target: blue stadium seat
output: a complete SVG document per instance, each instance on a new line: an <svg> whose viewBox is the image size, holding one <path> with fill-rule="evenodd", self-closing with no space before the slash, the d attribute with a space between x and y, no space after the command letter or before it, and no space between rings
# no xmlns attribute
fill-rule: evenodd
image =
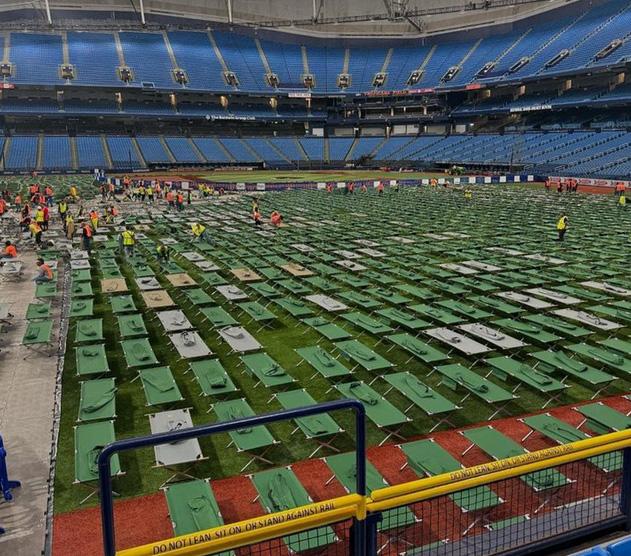
<svg viewBox="0 0 631 556"><path fill-rule="evenodd" d="M62 84L66 82L60 78L59 67L63 62L62 35L54 34L20 33L11 33L10 60L15 66L15 72L12 81L19 84Z"/></svg>
<svg viewBox="0 0 631 556"><path fill-rule="evenodd" d="M137 86L150 83L158 87L178 87L173 77L172 72L173 67L162 34L145 32L120 32L119 36L124 56L125 62L132 70L134 78L132 85Z"/></svg>
<svg viewBox="0 0 631 556"><path fill-rule="evenodd" d="M191 31L176 31L168 33L168 38L179 66L186 71L189 78L188 89L226 91L233 90L226 83L222 76L223 68L215 53L207 33Z"/></svg>
<svg viewBox="0 0 631 556"><path fill-rule="evenodd" d="M304 89L302 77L305 74L302 59L302 51L300 45L283 43L274 41L265 40L261 40L261 45L270 67L271 71L277 75L280 83L280 87L292 89Z"/></svg>
<svg viewBox="0 0 631 556"><path fill-rule="evenodd" d="M166 144L178 163L197 163L201 162L187 138L179 137L165 137Z"/></svg>
<svg viewBox="0 0 631 556"><path fill-rule="evenodd" d="M193 141L208 162L213 163L226 163L231 161L219 144L218 141L213 138L194 138Z"/></svg>
<svg viewBox="0 0 631 556"><path fill-rule="evenodd" d="M171 161L161 142L158 137L138 137L137 142L144 158L147 163L167 163Z"/></svg>
<svg viewBox="0 0 631 556"><path fill-rule="evenodd" d="M217 44L220 49L224 60L229 70L235 73L239 82L239 89L247 91L270 90L264 79L266 71L264 67L254 40L250 37L227 31L213 31L213 36Z"/></svg>
<svg viewBox="0 0 631 556"><path fill-rule="evenodd" d="M260 138L255 138L242 139L259 155L259 157L267 162L285 162L283 156L270 145L265 138Z"/></svg>
<svg viewBox="0 0 631 556"><path fill-rule="evenodd" d="M270 92L271 88L265 77L264 56L271 71L279 76L279 90L304 90L303 75L308 72L315 76L315 93L340 93L336 78L344 71L347 52L347 70L351 77L347 93L372 91L374 75L382 70L386 75L384 90L461 87L474 82L496 82L500 80L567 73L578 68L587 69L618 64L631 54L631 42L628 31L631 25L631 7L626 0L613 0L594 5L575 15L542 16L515 22L510 30L503 33L492 32L480 41L463 34L454 38L431 37L420 43L416 40L354 42L350 46L340 41L268 33L264 39L256 39L238 28L225 28L209 31L118 31L122 51L117 50L116 32L67 31L67 56L64 58L64 37L59 33L11 32L7 60L14 64L13 75L6 80L13 83L56 85L66 83L60 76L60 67L65 61L75 66L75 85L116 86L122 85L115 69L123 63L131 67L134 77L129 87L153 86L169 90L185 88L195 91L231 92L234 88L226 83L223 74L225 68L237 74L240 90L251 92ZM598 60L594 56L614 39L623 39L623 44L611 55ZM177 83L172 72L177 67L185 70L189 81L185 84ZM421 79L412 85L407 83L412 71L423 69ZM460 69L451 80L441 81L448 69L455 66ZM489 62L497 63L486 75L478 77L479 70ZM569 55L552 66L548 62L565 49ZM530 61L514 72L509 69L523 57ZM0 48L4 47L5 37L0 37Z"/></svg>
<svg viewBox="0 0 631 556"><path fill-rule="evenodd" d="M434 87L440 84L440 81L450 67L458 65L475 43L472 41L463 42L442 44L438 46L429 60L425 68L425 71L419 82L419 86L424 87Z"/></svg>
<svg viewBox="0 0 631 556"><path fill-rule="evenodd" d="M309 137L305 138L301 138L300 143L310 160L315 161L322 161L324 157L324 142L323 138L317 137Z"/></svg>
<svg viewBox="0 0 631 556"><path fill-rule="evenodd" d="M37 164L37 142L38 138L35 136L12 136L8 156L5 161L5 168L12 170L32 170L36 168Z"/></svg>
<svg viewBox="0 0 631 556"><path fill-rule="evenodd" d="M355 47L350 49L350 55L348 72L352 76L351 85L347 90L349 92L364 92L373 89L373 80L376 73L380 72L385 61L387 53L389 49L383 46L360 48Z"/></svg>
<svg viewBox="0 0 631 556"><path fill-rule="evenodd" d="M97 32L67 32L69 60L75 67L75 78L72 82L83 85L93 85L116 86L122 83L118 77L116 69L120 64L113 33Z"/></svg>
<svg viewBox="0 0 631 556"><path fill-rule="evenodd" d="M232 156L237 162L257 162L258 158L254 155L240 139L232 138L219 138L218 140L222 143L224 147Z"/></svg>
<svg viewBox="0 0 631 556"><path fill-rule="evenodd" d="M107 164L103 150L101 138L96 136L76 136L76 142L78 162L79 169L107 168Z"/></svg>
<svg viewBox="0 0 631 556"><path fill-rule="evenodd" d="M106 141L114 168L121 168L140 167L141 164L134 146L130 137L124 136L109 136Z"/></svg>
<svg viewBox="0 0 631 556"><path fill-rule="evenodd" d="M354 139L352 138L329 138L328 142L329 144L329 161L344 161L350 148L353 143Z"/></svg>
<svg viewBox="0 0 631 556"><path fill-rule="evenodd" d="M269 141L272 144L279 150L284 153L286 157L293 161L301 161L306 160L304 156L301 151L300 151L296 142L296 139L288 137L280 137L276 138L270 138Z"/></svg>
<svg viewBox="0 0 631 556"><path fill-rule="evenodd" d="M356 144L351 157L353 160L357 160L365 156L371 155L380 144L384 142L385 138L383 137L361 137Z"/></svg>
<svg viewBox="0 0 631 556"><path fill-rule="evenodd" d="M72 167L72 159L69 138L66 136L45 136L42 145L42 152L43 158L42 165L44 170L62 170Z"/></svg>

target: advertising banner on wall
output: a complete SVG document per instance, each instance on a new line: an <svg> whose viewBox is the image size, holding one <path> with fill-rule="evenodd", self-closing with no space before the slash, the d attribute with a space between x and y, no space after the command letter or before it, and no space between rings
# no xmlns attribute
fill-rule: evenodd
<svg viewBox="0 0 631 556"><path fill-rule="evenodd" d="M576 180L579 186L584 186L612 188L618 183L624 183L626 188L631 186L631 182L627 180L613 180L609 179L587 178L580 178L569 176L549 176L549 180L554 183L565 182L568 180Z"/></svg>

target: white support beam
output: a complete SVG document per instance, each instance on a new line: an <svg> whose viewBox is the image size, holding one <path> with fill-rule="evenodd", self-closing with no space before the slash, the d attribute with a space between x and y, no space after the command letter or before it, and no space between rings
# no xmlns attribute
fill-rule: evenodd
<svg viewBox="0 0 631 556"><path fill-rule="evenodd" d="M45 7L48 23L48 24L52 26L52 20L49 2L49 0L45 0Z"/></svg>
<svg viewBox="0 0 631 556"><path fill-rule="evenodd" d="M228 19L229 23L233 23L233 17L232 4L232 0L226 0L227 9L228 15Z"/></svg>
<svg viewBox="0 0 631 556"><path fill-rule="evenodd" d="M139 0L140 5L141 21L142 25L144 26L146 25L146 21L144 9L144 0Z"/></svg>
<svg viewBox="0 0 631 556"><path fill-rule="evenodd" d="M324 6L324 0L313 0L313 5L312 22L314 23L318 23L322 11Z"/></svg>

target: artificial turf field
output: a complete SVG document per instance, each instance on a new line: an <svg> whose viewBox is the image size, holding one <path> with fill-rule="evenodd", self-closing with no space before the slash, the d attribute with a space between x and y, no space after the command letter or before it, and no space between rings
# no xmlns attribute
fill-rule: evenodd
<svg viewBox="0 0 631 556"><path fill-rule="evenodd" d="M385 180L398 179L418 179L430 177L444 177L444 174L423 172L407 172L364 170L335 170L309 171L293 170L285 172L274 170L257 170L241 172L233 170L229 171L217 171L200 175L201 178L214 181L254 183L258 182L273 183L286 183L332 181L352 181L381 179Z"/></svg>
<svg viewBox="0 0 631 556"><path fill-rule="evenodd" d="M461 189L405 189L379 196L373 191L351 195L318 191L294 191L264 194L259 198L263 215L280 209L287 225L279 230L266 225L260 234L250 221L250 196L215 198L186 206L183 213L167 215L165 204L124 203L120 208L126 223L142 223L145 234L134 257L126 260L118 251L115 231L105 230L109 239L95 249L90 273L75 274L73 301L91 297L79 283L91 283L93 312L81 318L101 318L108 366L116 382L116 438L149 434L148 413L188 407L195 425L217 420L210 407L219 400L244 398L257 414L282 408L271 396L278 389L259 386L221 338L200 309L219 306L254 335L266 353L295 380L289 390L305 389L315 401L338 399L343 395L299 356L295 349L318 345L337 357L348 370L355 365L332 343L301 320L319 315L341 327L352 337L388 360L394 366L376 373L360 369L340 380L372 382L377 375L407 371L456 404L463 396L440 384L439 373L430 374L432 366L389 342L385 337L407 329L375 311L395 308L424 322L408 332L446 354L441 364L461 363L482 377L489 371L482 359L505 354L518 361L534 363L529 353L552 347L559 349L582 340L591 344L612 336L628 339L630 303L618 294L591 289L579 283L596 279L629 289L629 213L617 209L613 196L549 193L520 186L476 187L472 201L465 200ZM483 322L516 337L521 333L493 323L510 312L523 323L529 314L546 313L564 307L557 302L540 312L497 296L501 292L539 287L554 289L570 285L584 310L599 304L619 313L620 328L607 332L582 324L587 333L578 340L558 331L544 342L525 338L527 345L521 349L490 351L482 356L466 356L422 332L445 323ZM239 390L219 397L204 397L189 368L190 361L178 355L153 311L145 307L135 279L152 274L184 313ZM105 270L108 277L124 277L158 362L157 366L169 366L183 401L148 407L136 367L130 368L123 352L118 324L108 295L100 292ZM63 377L62 413L55 488L55 513L77 509L87 490L73 483L75 465L73 428L77 423L81 380L76 373L74 344L78 318L71 318ZM155 493L171 473L155 467L153 450L142 450L119 458L125 475L115 480L115 490L124 497ZM218 479L238 474L249 458L229 447L227 434L199 440L204 457L189 472L197 477ZM278 442L265 456L280 466L307 458L317 446L287 423L268 427ZM208 301L197 306L190 302L185 289L173 286L155 258L155 242L166 238L174 240L170 273L186 272L209 297ZM266 328L253 321L236 302L226 300L215 288L219 284L234 284L270 311L274 318ZM449 417L454 428L484 421L495 411L478 398L470 397ZM548 397L525 385L505 408L506 415L520 415L541 409ZM426 435L438 420L413 407L407 414L410 420L400 431L406 439ZM590 399L595 389L571 377L555 405L566 405ZM329 313L301 298L321 292L349 306L341 314ZM497 266L499 270L465 275L438 265L473 260ZM353 450L352 416L332 415L346 432L333 443L341 451ZM191 243L190 220L206 223L212 241L208 245ZM616 378L607 390L607 395L629 392L629 375L609 369ZM564 243L556 241L555 223L562 210L570 216L570 231ZM197 252L219 270L204 272L181 253ZM314 272L309 278L293 277L280 267L293 262ZM296 318L273 299L294 298L305 315ZM335 263L350 255L339 250L352 251L364 269L351 271ZM386 399L401 412L409 406L409 401L394 389ZM253 282L242 282L230 270L246 267L260 276ZM367 424L369 445L379 444L386 435L371 423ZM504 315L488 305L480 296L505 302ZM381 377L370 385L380 395L388 390L388 383ZM264 295L253 286L266 282L275 292ZM515 386L492 377L492 381L508 391ZM526 258L527 254L558 258L555 265L543 258ZM270 468L266 464L253 463L247 472ZM520 255L487 249L497 247L518 250ZM346 312L362 317L353 324L343 316ZM373 324L366 329L360 326L368 315ZM444 312L434 313L418 305L428 305ZM351 300L352 292L365 296ZM325 448L318 456L332 453ZM93 497L84 506L98 502Z"/></svg>
<svg viewBox="0 0 631 556"><path fill-rule="evenodd" d="M431 172L399 172L386 169L382 170L289 170L283 171L279 170L243 169L218 169L211 172L207 171L185 170L179 173L171 172L166 174L158 171L144 173L137 177L148 176L163 179L175 179L174 176L184 179L195 180L206 180L219 183L246 183L250 184L261 183L306 183L371 180L402 180L406 179L417 180L423 178L446 177L445 173ZM117 176L122 177L124 173Z"/></svg>

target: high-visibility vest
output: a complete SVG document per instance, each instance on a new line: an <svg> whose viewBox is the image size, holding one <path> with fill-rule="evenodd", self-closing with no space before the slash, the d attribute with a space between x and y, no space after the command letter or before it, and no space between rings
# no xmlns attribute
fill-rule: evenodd
<svg viewBox="0 0 631 556"><path fill-rule="evenodd" d="M52 280L53 276L53 274L52 269L48 265L44 263L39 267L49 280Z"/></svg>
<svg viewBox="0 0 631 556"><path fill-rule="evenodd" d="M197 237L198 237L204 232L206 228L202 225L200 224L196 224L192 226L192 228L193 234Z"/></svg>
<svg viewBox="0 0 631 556"><path fill-rule="evenodd" d="M67 205L65 202L61 202L60 204L59 202L59 211L62 215L63 214L67 212Z"/></svg>
<svg viewBox="0 0 631 556"><path fill-rule="evenodd" d="M40 209L39 208L36 212L35 217L36 222L44 222L45 220L44 211Z"/></svg>
<svg viewBox="0 0 631 556"><path fill-rule="evenodd" d="M10 245L5 247L5 255L13 258L17 257L17 251L15 247L16 246Z"/></svg>
<svg viewBox="0 0 631 556"><path fill-rule="evenodd" d="M134 245L135 241L135 237L133 232L129 230L126 230L121 233L123 240L123 245Z"/></svg>
<svg viewBox="0 0 631 556"><path fill-rule="evenodd" d="M557 225L557 230L562 231L560 230L565 230L567 227L567 217L561 217L558 222Z"/></svg>
<svg viewBox="0 0 631 556"><path fill-rule="evenodd" d="M174 199L174 194L170 191L166 194L166 198L168 202L172 202Z"/></svg>
<svg viewBox="0 0 631 556"><path fill-rule="evenodd" d="M619 202L618 200L620 206L625 206L626 204L626 199L625 195L621 195L619 198Z"/></svg>
<svg viewBox="0 0 631 556"><path fill-rule="evenodd" d="M85 237L90 238L92 237L92 230L90 226L88 225L84 225L83 228L83 232L85 236Z"/></svg>

